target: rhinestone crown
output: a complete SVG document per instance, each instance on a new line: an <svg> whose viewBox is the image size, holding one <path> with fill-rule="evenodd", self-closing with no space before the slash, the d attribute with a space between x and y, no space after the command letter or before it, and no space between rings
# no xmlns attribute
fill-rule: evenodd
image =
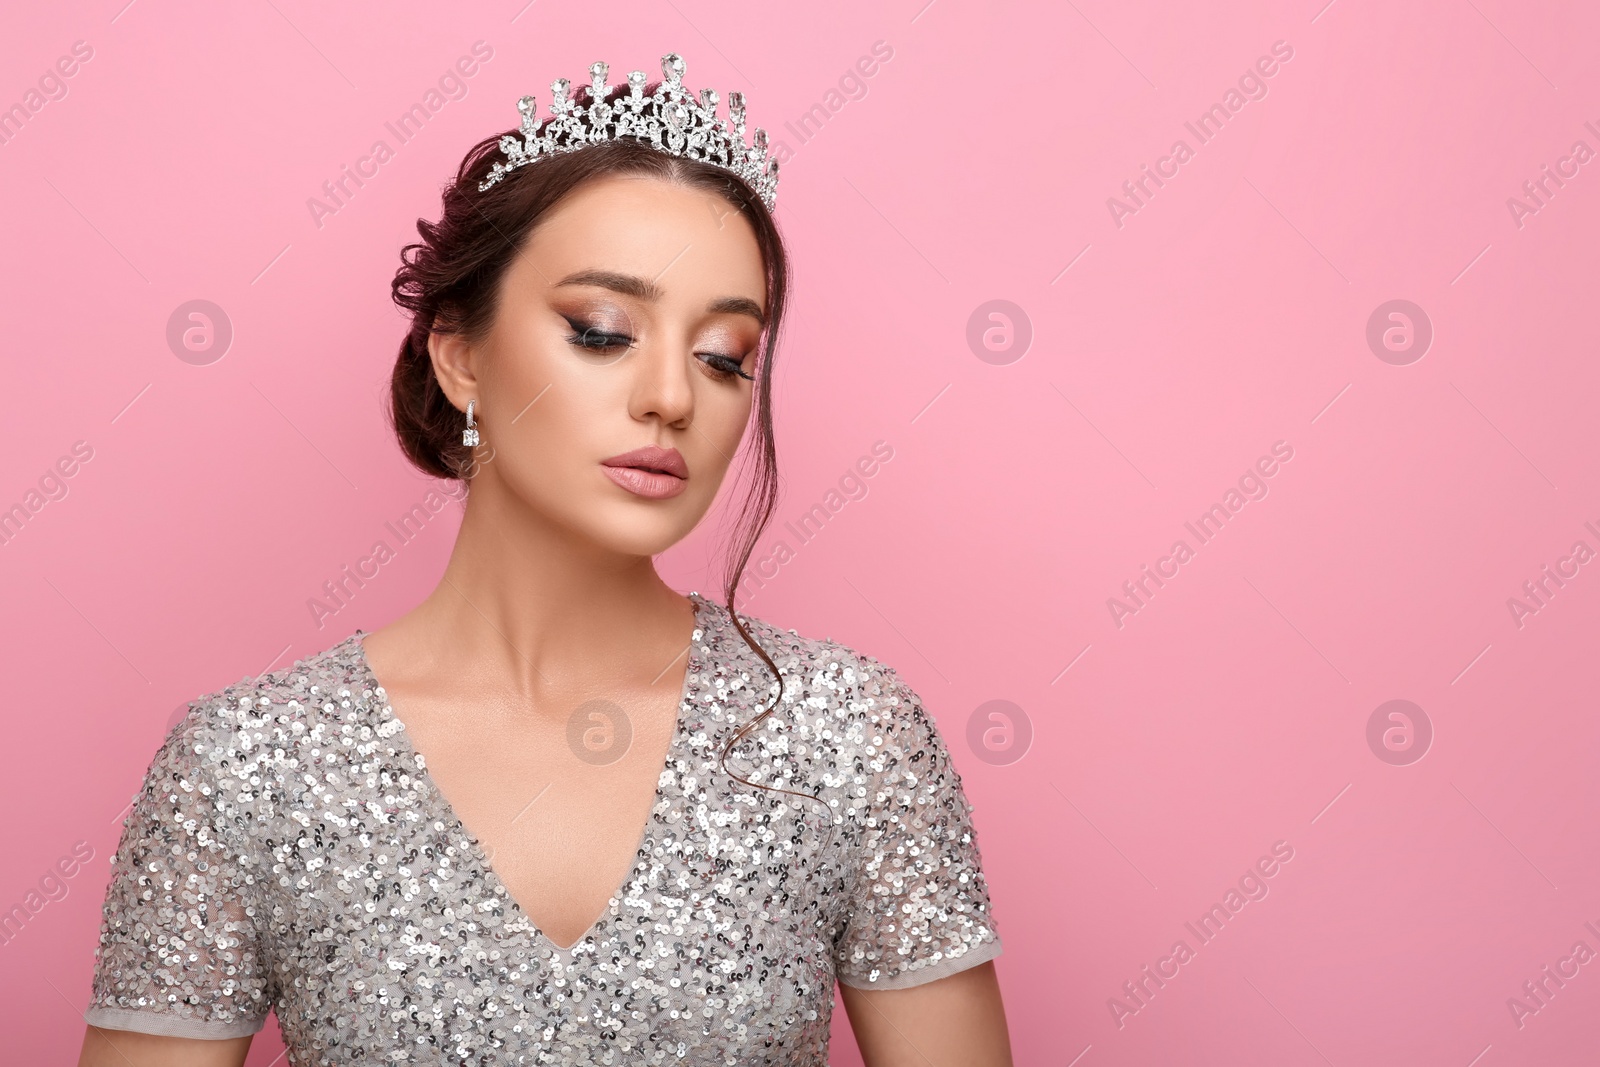
<svg viewBox="0 0 1600 1067"><path fill-rule="evenodd" d="M778 161L769 156L766 130L755 127L752 146L745 143L745 102L742 92L728 92L728 117L717 117L718 94L711 88L701 88L698 98L681 83L686 64L680 55L671 53L662 56L663 79L653 95L645 96L646 75L641 70L629 73L626 86L607 86L608 63L591 64L590 104L584 109L568 96L572 84L563 77L552 82L551 117L540 122L534 95L523 96L516 104L522 115L520 138L507 133L498 144L507 161L496 163L478 190L485 191L510 171L546 156L621 137L636 137L660 151L713 164L742 178L771 210L775 202Z"/></svg>

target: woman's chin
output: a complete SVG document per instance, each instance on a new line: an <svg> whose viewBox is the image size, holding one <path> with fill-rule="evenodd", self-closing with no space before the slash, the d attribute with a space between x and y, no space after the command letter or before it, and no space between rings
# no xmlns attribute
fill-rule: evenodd
<svg viewBox="0 0 1600 1067"><path fill-rule="evenodd" d="M597 545L616 554L643 557L654 557L666 551L684 539L700 519L699 513L691 515L667 501L657 501L639 505L630 505L620 509L608 507L591 512L582 526Z"/></svg>

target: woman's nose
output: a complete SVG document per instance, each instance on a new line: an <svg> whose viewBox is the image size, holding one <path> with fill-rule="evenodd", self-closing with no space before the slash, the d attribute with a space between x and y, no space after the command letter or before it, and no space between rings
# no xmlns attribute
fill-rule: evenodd
<svg viewBox="0 0 1600 1067"><path fill-rule="evenodd" d="M634 418L643 420L655 416L667 424L686 423L692 417L694 404L693 384L689 377L692 354L687 352L685 346L665 339L659 339L642 346L634 363L634 380L632 384L631 413Z"/></svg>

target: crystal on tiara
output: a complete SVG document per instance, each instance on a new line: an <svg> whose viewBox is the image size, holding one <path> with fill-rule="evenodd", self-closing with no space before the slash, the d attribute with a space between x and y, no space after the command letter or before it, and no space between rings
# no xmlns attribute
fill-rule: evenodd
<svg viewBox="0 0 1600 1067"><path fill-rule="evenodd" d="M646 74L638 70L628 73L626 87L607 85L608 64L599 61L590 66L589 105L581 108L568 94L572 87L568 79L558 78L551 83L550 118L540 121L536 98L530 94L519 99L520 137L507 134L498 142L505 161L496 161L478 189L484 192L511 171L548 155L572 151L598 142L625 137L638 138L660 151L710 163L742 178L771 210L775 203L778 160L769 156L766 130L755 127L751 144L745 144L745 96L739 91L728 92L728 118L716 115L719 96L714 89L702 88L698 97L681 83L686 66L681 56L671 52L661 58L663 78L654 94L645 96Z"/></svg>

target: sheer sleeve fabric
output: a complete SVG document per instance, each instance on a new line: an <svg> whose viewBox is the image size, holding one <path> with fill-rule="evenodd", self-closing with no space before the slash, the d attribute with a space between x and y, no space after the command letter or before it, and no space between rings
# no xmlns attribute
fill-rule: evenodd
<svg viewBox="0 0 1600 1067"><path fill-rule="evenodd" d="M1001 949L972 820L973 811L940 732L919 698L890 668L870 660L878 679L866 730L863 768L866 772L865 823L844 931L834 948L837 981L856 988L897 989L920 985L975 966L999 956Z"/></svg>
<svg viewBox="0 0 1600 1067"><path fill-rule="evenodd" d="M258 925L265 927L255 870L239 853L238 810L231 797L241 786L229 778L228 769L239 765L237 756L215 742L230 732L216 725L204 726L202 712L195 707L173 728L153 758L124 824L105 898L90 1002L83 1019L92 1026L168 1036L220 1039L250 1035L263 1028L270 1004L267 963Z"/></svg>

